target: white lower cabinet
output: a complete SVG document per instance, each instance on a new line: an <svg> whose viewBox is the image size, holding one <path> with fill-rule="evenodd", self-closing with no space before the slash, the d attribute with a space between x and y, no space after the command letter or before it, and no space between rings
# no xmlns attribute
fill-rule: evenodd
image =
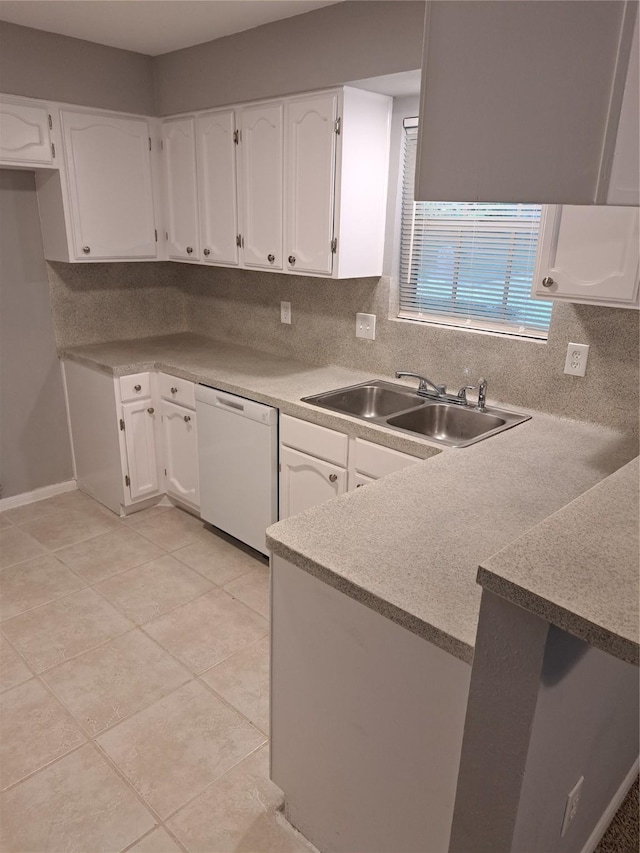
<svg viewBox="0 0 640 853"><path fill-rule="evenodd" d="M132 501L153 496L159 493L159 484L156 439L156 430L157 416L151 398L122 404L122 409L128 473L125 477L125 483L129 488Z"/></svg>
<svg viewBox="0 0 640 853"><path fill-rule="evenodd" d="M165 482L165 489L168 494L195 507L199 507L198 451L197 444L196 415L194 410L162 400L160 404L163 444L163 451Z"/></svg>
<svg viewBox="0 0 640 853"><path fill-rule="evenodd" d="M286 415L282 415L280 422L280 519L284 519L346 492L374 482L381 477L421 461L415 457L357 438Z"/></svg>

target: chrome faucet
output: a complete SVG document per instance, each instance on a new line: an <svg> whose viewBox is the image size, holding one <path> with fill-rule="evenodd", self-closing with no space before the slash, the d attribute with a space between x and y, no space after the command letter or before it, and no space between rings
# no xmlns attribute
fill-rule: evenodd
<svg viewBox="0 0 640 853"><path fill-rule="evenodd" d="M454 404L468 406L472 405L467 399L467 390L478 390L478 395L477 402L475 408L479 411L484 411L486 407L486 397L487 383L485 379L480 378L477 385L466 385L461 388L456 395L447 393L445 384L437 384L428 378L412 372L400 371L396 371L396 378L408 377L418 379L419 382L417 392L418 395L426 398Z"/></svg>

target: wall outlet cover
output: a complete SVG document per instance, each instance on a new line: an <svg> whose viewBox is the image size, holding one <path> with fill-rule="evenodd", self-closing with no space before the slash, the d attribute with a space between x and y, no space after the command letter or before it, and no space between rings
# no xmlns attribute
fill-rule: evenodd
<svg viewBox="0 0 640 853"><path fill-rule="evenodd" d="M287 324L291 324L292 320L291 315L291 303L287 301L281 301L281 322Z"/></svg>
<svg viewBox="0 0 640 853"><path fill-rule="evenodd" d="M576 816L581 795L583 783L584 783L584 777L582 775L572 790L568 793L561 833L561 837L564 837L571 823Z"/></svg>
<svg viewBox="0 0 640 853"><path fill-rule="evenodd" d="M581 344L570 342L567 347L567 352L564 369L565 374L583 377L585 376L589 349L589 345Z"/></svg>
<svg viewBox="0 0 640 853"><path fill-rule="evenodd" d="M375 340L376 315L363 313L356 313L356 337Z"/></svg>

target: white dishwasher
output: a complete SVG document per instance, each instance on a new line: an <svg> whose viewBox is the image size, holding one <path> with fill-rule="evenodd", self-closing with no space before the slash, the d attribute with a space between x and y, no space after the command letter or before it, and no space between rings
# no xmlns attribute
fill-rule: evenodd
<svg viewBox="0 0 640 853"><path fill-rule="evenodd" d="M268 406L203 385L196 385L195 391L198 432L198 461L200 484L200 511L202 519L266 555L265 529L277 520L278 506L278 409Z"/></svg>

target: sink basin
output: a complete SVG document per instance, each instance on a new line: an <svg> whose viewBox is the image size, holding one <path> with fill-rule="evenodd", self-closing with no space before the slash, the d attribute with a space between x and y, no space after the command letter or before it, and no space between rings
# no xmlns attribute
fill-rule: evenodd
<svg viewBox="0 0 640 853"><path fill-rule="evenodd" d="M414 407L420 407L426 402L417 396L415 391L379 381L372 382L337 390L314 396L303 398L303 402L308 402L331 410L369 420L386 417Z"/></svg>
<svg viewBox="0 0 640 853"><path fill-rule="evenodd" d="M374 424L425 438L435 443L455 447L464 447L530 419L530 415L524 415L491 407L481 411L470 407L418 396L411 388L378 380L372 381L303 398L302 401L339 413L353 416Z"/></svg>
<svg viewBox="0 0 640 853"><path fill-rule="evenodd" d="M455 446L472 441L480 436L503 427L506 423L505 418L489 413L449 404L433 403L422 408L406 412L401 415L387 419L387 425L419 434L425 437Z"/></svg>

